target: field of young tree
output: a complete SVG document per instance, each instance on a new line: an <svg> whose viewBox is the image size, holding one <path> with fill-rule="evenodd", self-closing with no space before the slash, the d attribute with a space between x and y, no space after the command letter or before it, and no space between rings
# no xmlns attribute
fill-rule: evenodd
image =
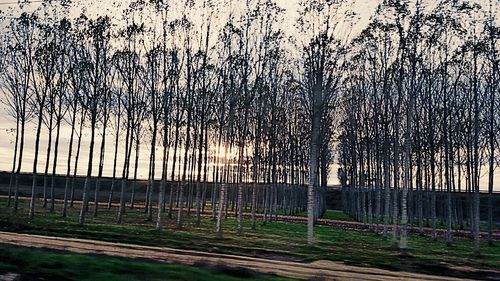
<svg viewBox="0 0 500 281"><path fill-rule="evenodd" d="M80 280L141 278L137 272L150 271L152 280L166 278L159 272L187 272L172 279L195 280L198 273L232 280L296 278L363 279L371 275L357 267L379 268L379 278L429 279L441 276L498 280L500 261L500 189L496 180L500 163L499 2L466 0L414 1L382 0L374 11L352 11L353 0L305 0L293 6L298 12L290 27L290 13L273 0L147 0L108 4L113 7L92 14L85 9L75 12L81 0L3 2L16 8L0 10L0 113L14 123L12 146L0 148L9 152L11 170L0 175L0 232L1 255L0 274L23 271L23 264L30 264L27 277L66 278L48 265L36 261L36 256L57 259ZM115 263L117 267L102 276L79 270L73 263L90 263L87 256L22 248L28 246L67 251L50 241L56 237L120 243L200 251L189 258L206 256L207 265L188 263L180 256L150 258L145 247L142 255L111 248L101 252L105 255L173 262L180 265L151 264L141 261L94 257L103 263ZM257 257L246 265L235 258L224 268L208 262L229 257L224 255ZM344 262L344 271L360 275L343 275L320 262ZM101 254L77 246L69 251L81 254ZM16 232L45 241L27 242ZM367 25L359 26L361 17L370 18ZM277 269L288 262L289 272ZM136 273L125 271L126 266L138 269ZM337 178L340 184L333 186L331 178Z"/></svg>

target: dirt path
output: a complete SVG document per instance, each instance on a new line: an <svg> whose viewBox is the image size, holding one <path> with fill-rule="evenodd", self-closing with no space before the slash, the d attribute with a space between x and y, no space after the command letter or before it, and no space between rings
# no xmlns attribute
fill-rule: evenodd
<svg viewBox="0 0 500 281"><path fill-rule="evenodd" d="M202 264L214 266L225 266L235 268L244 268L263 273L302 279L316 278L326 280L465 280L455 278L435 276L404 272L396 272L373 268L358 267L330 261L319 261L311 263L303 263L257 258L224 254L220 254L160 247L154 247L89 240L68 238L63 238L0 232L0 244L7 244L19 246L67 251L84 254L97 254L120 257L146 259L162 262L190 265L198 265Z"/></svg>

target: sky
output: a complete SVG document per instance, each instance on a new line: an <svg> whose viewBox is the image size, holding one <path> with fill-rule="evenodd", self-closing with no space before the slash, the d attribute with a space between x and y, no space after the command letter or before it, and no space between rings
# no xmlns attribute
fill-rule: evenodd
<svg viewBox="0 0 500 281"><path fill-rule="evenodd" d="M0 103L0 170L5 170L10 171L12 168L12 162L15 133L15 121L5 114L5 106ZM378 3L376 0L348 0L343 12L351 11L357 14L353 29L360 30L366 26ZM111 5L112 1L101 0L81 1L87 4L74 5L71 10L71 14L78 15L84 8L90 14L96 15L104 12L119 14L120 9L115 8ZM277 4L286 10L282 28L284 30L292 36L295 31L294 24L298 15L297 11L299 0L276 0ZM24 163L21 169L26 172L31 172L34 153L35 131L35 127L32 121L27 128ZM57 173L64 174L66 170L66 158L70 132L70 126L64 125L62 129L60 149L60 157L57 167ZM106 149L107 156L105 160L104 176L110 176L112 173L112 154L114 151L113 139L115 135L109 134ZM138 178L147 178L148 160L149 151L146 144L143 145L139 154L140 156ZM78 174L85 174L87 162L87 149L89 145L89 137L90 133L86 129L82 143L82 159L78 170ZM40 160L38 170L43 172L45 168L45 162L47 142L47 129L42 131ZM0 0L0 10L5 12L9 8L14 8L18 5L16 0ZM331 174L329 180L329 184L339 184L336 177L337 165L333 165ZM29 10L36 9L40 4L39 2L26 5L25 9ZM483 176L481 182L481 188L486 190L487 184L487 177ZM121 163L123 156L121 152L125 149L119 146L119 152L118 163ZM495 177L495 182L500 184L500 173L498 168ZM96 148L100 147L100 135L97 136ZM161 152L159 146L157 152L157 159L161 159ZM156 176L161 174L160 165L157 166ZM97 170L98 161L94 161L94 171ZM116 1L124 5L130 0ZM486 175L487 169L483 168L481 174ZM496 7L498 10L498 0L493 0L497 2ZM500 187L495 190L500 192Z"/></svg>

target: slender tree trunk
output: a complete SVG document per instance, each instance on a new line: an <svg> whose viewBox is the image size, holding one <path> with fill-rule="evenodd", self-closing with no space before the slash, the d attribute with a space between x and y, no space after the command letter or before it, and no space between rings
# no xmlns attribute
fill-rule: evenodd
<svg viewBox="0 0 500 281"><path fill-rule="evenodd" d="M219 202L217 218L216 225L216 238L221 239L223 238L223 233L222 224L223 216L226 205L226 186L229 170L229 165L227 165L224 169L221 181L220 189ZM226 154L224 155L227 155L227 145L224 145ZM227 158L226 160L227 164L229 161Z"/></svg>
<svg viewBox="0 0 500 281"><path fill-rule="evenodd" d="M113 168L113 172L111 185L109 193L108 204L107 206L108 210L111 209L112 202L114 193L114 190L116 179L117 164L118 148L120 132L120 107L118 112L117 119L117 123L116 121L117 127L114 145L114 153Z"/></svg>
<svg viewBox="0 0 500 281"><path fill-rule="evenodd" d="M55 181L57 170L58 156L59 148L60 132L61 122L60 115L61 117L62 104L59 104L59 111L57 119L56 130L56 137L54 145L54 153L53 166L51 178L50 195L50 211L52 214L55 210L55 196L54 191L55 185Z"/></svg>
<svg viewBox="0 0 500 281"><path fill-rule="evenodd" d="M160 185L158 200L158 209L156 225L156 230L162 230L163 226L163 214L164 210L163 205L165 201L164 194L165 196L165 189L167 176L168 160L167 154L168 148L167 135L166 131L168 130L165 123L165 131L163 149L162 177ZM154 155L152 161L153 165L151 171L151 193L153 192L154 174ZM152 203L150 200L150 206ZM151 212L148 212L148 216ZM156 132L153 133L156 134Z"/></svg>
<svg viewBox="0 0 500 281"><path fill-rule="evenodd" d="M70 182L71 164L73 146L75 129L76 122L77 106L76 101L73 105L73 114L71 122L71 132L68 150L67 165L66 178L65 182L64 197L63 202L62 217L66 217L67 215L68 191ZM75 101L77 100L75 97Z"/></svg>
<svg viewBox="0 0 500 281"><path fill-rule="evenodd" d="M131 112L128 112L126 133L125 156L122 173L121 185L120 198L120 202L117 219L117 223L120 224L122 223L123 216L125 212L125 208L126 202L125 195L127 184L128 177L129 173L129 163L131 154L131 150L133 145L133 134L131 126L132 122Z"/></svg>
<svg viewBox="0 0 500 281"><path fill-rule="evenodd" d="M22 161L24 149L25 133L25 122L24 118L21 122L21 129L20 138L21 136L19 147L19 157L17 163L17 168L15 176L14 195L14 212L17 212L18 208L19 183L19 178L21 170L22 165ZM39 134L39 131L37 127L37 134ZM35 172L34 175L36 174ZM33 187L32 190L33 192Z"/></svg>
<svg viewBox="0 0 500 281"><path fill-rule="evenodd" d="M81 143L83 131L84 118L84 114L85 114L83 107L82 110L82 114L83 116L80 125L78 138L77 151L75 156L75 160L73 176L71 185L70 202L70 207L73 207L74 203L75 187L75 183L78 170L79 159L81 148Z"/></svg>
<svg viewBox="0 0 500 281"><path fill-rule="evenodd" d="M157 125L158 127L157 121L153 121L153 133L152 135L151 146L150 163L149 172L150 170L148 188L149 190L146 195L147 196L146 200L147 218L148 221L152 221L153 212L152 207L152 195L154 191L155 181L155 152L157 132ZM166 176L167 170L166 166L168 162L168 143L164 142L163 161L162 169L164 170L164 175L162 175L162 180L166 181ZM163 194L161 199L159 195L158 210L161 209L163 210L165 187L164 186L162 191L159 192ZM168 135L167 129L167 125L165 123L165 135Z"/></svg>
<svg viewBox="0 0 500 281"><path fill-rule="evenodd" d="M489 121L489 145L490 151L489 160L488 183L488 242L491 246L493 243L493 198L494 176L495 147L498 143L495 137L494 124L495 126L495 103L498 102L498 73L499 71L498 66L497 51L496 47L497 39L494 35L492 22L489 22L490 33L491 65L490 93L489 114L490 112ZM498 139L498 133L496 135Z"/></svg>
<svg viewBox="0 0 500 281"><path fill-rule="evenodd" d="M256 230L256 222L257 202L257 191L258 185L257 185L259 177L258 172L259 174L259 168L258 166L260 162L259 158L260 140L260 130L258 129L259 131L256 138L257 138L254 149L253 175L252 196L251 214L252 226L252 230Z"/></svg>
<svg viewBox="0 0 500 281"><path fill-rule="evenodd" d="M174 187L175 189L176 185L174 185L175 181L175 172L177 156L177 151L179 143L180 118L180 112L179 103L177 103L178 111L177 109L176 115L175 136L174 147L174 151L172 165L172 170L171 177L172 185L170 189L169 203L168 218L172 220L173 211L174 197L174 195L175 197L177 192L174 192Z"/></svg>
<svg viewBox="0 0 500 281"><path fill-rule="evenodd" d="M93 212L94 217L97 217L98 213L99 206L99 202L100 188L103 171L104 165L105 156L106 134L107 124L108 120L108 116L104 116L105 119L103 123L103 130L100 149L99 166L98 176L96 180L96 184L95 188L94 199L95 204L94 205L94 214Z"/></svg>
<svg viewBox="0 0 500 281"><path fill-rule="evenodd" d="M480 166L479 159L479 121L480 116L479 101L479 96L477 70L477 58L478 56L475 50L474 55L474 63L473 83L474 113L474 117L473 124L474 122L473 145L473 158L474 164L473 171L474 205L474 251L476 255L480 255L480 204L479 181L480 176L479 171Z"/></svg>
<svg viewBox="0 0 500 281"><path fill-rule="evenodd" d="M17 157L19 136L20 132L19 133L20 122L19 118L16 118L16 133L14 150L14 154L12 163L12 168L10 176L8 191L8 201L7 206L10 207L11 203L12 189L14 182L14 176L16 169Z"/></svg>
<svg viewBox="0 0 500 281"><path fill-rule="evenodd" d="M140 125L136 133L135 154L134 177L131 189L131 195L130 208L133 209L135 204L135 192L137 179L138 167L139 158L140 146Z"/></svg>
<svg viewBox="0 0 500 281"><path fill-rule="evenodd" d="M238 177L237 198L237 214L238 212L237 221L237 225L238 223L237 229L239 235L243 234L243 181L243 168L244 162L243 164L244 154L244 140L242 146L241 144L239 149L238 172Z"/></svg>
<svg viewBox="0 0 500 281"><path fill-rule="evenodd" d="M47 196L48 180L48 173L50 164L50 160L52 144L53 119L53 113L54 109L52 107L50 110L48 130L49 136L48 134L48 139L47 143L48 143L46 154L46 159L44 176L43 181L44 182L43 189L43 208L47 207L48 200Z"/></svg>
<svg viewBox="0 0 500 281"><path fill-rule="evenodd" d="M394 148L394 176L393 201L393 210L392 212L393 216L392 239L392 245L393 249L398 249L398 240L397 238L398 234L399 216L399 204L400 200L399 185L399 174L400 170L399 161L400 154L399 151L399 124L400 126L399 116L396 116L395 128L394 137L394 144L393 142Z"/></svg>
<svg viewBox="0 0 500 281"><path fill-rule="evenodd" d="M412 179L411 174L412 166L411 162L412 148L413 122L414 108L415 98L413 93L411 91L408 105L407 120L406 125L407 125L405 137L405 144L404 142L405 150L404 162L405 174L404 183L401 200L401 232L400 243L399 247L402 255L406 255L408 246L407 230L408 222L408 214L407 201L408 191L410 188Z"/></svg>
<svg viewBox="0 0 500 281"><path fill-rule="evenodd" d="M202 163L203 165L202 156L204 140L204 131L203 131L205 120L204 113L203 115L200 123L200 138L198 150L197 182L196 185L196 220L195 225L198 226L200 225L201 217L201 185L201 181Z"/></svg>
<svg viewBox="0 0 500 281"><path fill-rule="evenodd" d="M314 244L314 215L315 199L314 192L317 185L318 179L318 161L320 141L321 113L321 89L314 89L313 95L314 97L312 119L311 139L310 156L309 160L310 164L309 179L307 197L308 197L307 204L308 215L307 224L307 240L309 245Z"/></svg>
<svg viewBox="0 0 500 281"><path fill-rule="evenodd" d="M95 125L96 123L95 118L96 120L95 115L93 115L91 121L91 135L89 153L88 157L89 157L87 170L87 174L85 180L83 188L82 202L82 206L80 212L79 219L79 223L80 225L84 225L85 221L85 217L88 201L88 187L89 187L92 174L92 169L94 149L95 137Z"/></svg>
<svg viewBox="0 0 500 281"><path fill-rule="evenodd" d="M35 146L33 166L33 176L31 192L31 197L29 213L29 219L33 219L35 211L36 194L37 178L37 169L39 149L40 138L43 114L43 106L44 102L42 101L40 104L40 108L38 114L38 122L35 141ZM18 197L17 189L16 188L15 201L15 205L14 210L17 211ZM23 141L23 137L21 140L21 145L20 147L22 155ZM18 173L19 175L20 164L18 167Z"/></svg>

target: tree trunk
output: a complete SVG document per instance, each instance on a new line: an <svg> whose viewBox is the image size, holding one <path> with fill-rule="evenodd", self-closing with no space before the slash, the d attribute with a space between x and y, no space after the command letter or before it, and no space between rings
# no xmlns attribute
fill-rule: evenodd
<svg viewBox="0 0 500 281"><path fill-rule="evenodd" d="M7 206L10 207L11 203L12 190L14 182L14 175L16 171L17 156L18 148L18 144L20 132L19 129L20 125L20 121L19 118L16 118L16 135L15 140L14 155L12 163L12 171L10 177L8 191L8 201Z"/></svg>
<svg viewBox="0 0 500 281"><path fill-rule="evenodd" d="M89 152L89 158L88 162L87 173L83 187L82 204L79 217L79 225L84 225L85 221L85 215L87 210L88 198L88 187L89 187L92 174L92 169L93 157L95 137L95 116L92 116L91 125L91 136Z"/></svg>
<svg viewBox="0 0 500 281"><path fill-rule="evenodd" d="M54 192L55 184L55 179L57 171L58 154L59 150L60 131L61 123L60 115L61 117L62 104L59 104L59 112L57 117L56 132L56 137L54 145L54 153L53 166L51 179L50 196L50 211L52 214L55 210L55 196Z"/></svg>
<svg viewBox="0 0 500 281"><path fill-rule="evenodd" d="M77 150L75 157L75 160L73 176L71 185L70 202L70 207L73 207L74 203L75 183L76 178L78 170L79 159L81 148L81 144L83 129L84 120L84 116L83 116L80 124L79 133L78 139ZM82 107L82 115L84 115L84 110Z"/></svg>
<svg viewBox="0 0 500 281"><path fill-rule="evenodd" d="M38 122L35 141L35 146L33 166L33 176L31 192L31 197L29 213L29 218L33 220L35 209L36 196L37 176L37 170L38 158L40 138L43 114L43 106L44 102L42 100L38 114ZM17 189L16 188L15 201L15 205L14 210L17 211L18 197ZM20 150L22 155L23 143L23 139L22 137L21 142ZM19 174L20 165L19 164L17 174Z"/></svg>
<svg viewBox="0 0 500 281"><path fill-rule="evenodd" d="M308 213L307 224L307 240L309 245L314 245L314 217L315 199L314 192L317 185L318 179L318 161L320 141L320 133L322 112L321 109L321 89L315 88L313 94L313 103L312 122L311 137L309 174L308 190L307 195L307 209Z"/></svg>
<svg viewBox="0 0 500 281"><path fill-rule="evenodd" d="M73 105L73 114L71 122L71 132L68 150L67 165L66 178L65 182L64 197L63 202L62 217L66 217L67 215L68 192L70 180L71 167L71 163L74 138L77 109L77 104L76 101ZM75 97L75 101L77 100Z"/></svg>
<svg viewBox="0 0 500 281"><path fill-rule="evenodd" d="M18 160L16 173L15 177L14 194L14 212L16 213L18 209L18 205L19 183L19 178L21 170L22 165L22 161L24 149L25 133L25 121L24 118L21 122L21 132L20 136L21 136L19 147L19 156ZM39 130L37 127L37 135L39 135ZM37 157L35 152L35 157L37 160ZM34 191L33 187L32 189L32 193ZM36 153L36 148L35 151ZM34 175L36 174L35 172ZM33 193L32 196L33 198Z"/></svg>
<svg viewBox="0 0 500 281"><path fill-rule="evenodd" d="M46 154L46 159L44 176L43 181L44 182L43 189L43 208L47 207L48 200L47 196L48 180L48 173L49 169L51 152L52 144L53 119L53 108L52 108L48 110L50 110L48 130L49 131L48 140L48 144Z"/></svg>
<svg viewBox="0 0 500 281"><path fill-rule="evenodd" d="M95 204L94 205L94 214L93 212L94 217L97 217L98 213L99 206L99 202L100 188L103 171L104 166L105 152L106 137L107 121L107 116L103 117L105 118L103 126L103 132L102 136L100 149L99 166L98 176L96 180L96 184L95 188L94 199Z"/></svg>
<svg viewBox="0 0 500 281"><path fill-rule="evenodd" d="M120 130L120 117L121 111L119 106L116 124L117 124L117 128L116 133L114 145L114 154L113 169L113 173L111 185L109 193L108 203L107 207L109 211L111 208L113 197L114 192L114 188L116 180L117 163L118 149Z"/></svg>
<svg viewBox="0 0 500 281"><path fill-rule="evenodd" d="M136 133L135 154L134 174L134 176L131 189L131 194L130 209L133 209L135 204L135 192L137 180L138 166L139 159L140 145L140 124Z"/></svg>

